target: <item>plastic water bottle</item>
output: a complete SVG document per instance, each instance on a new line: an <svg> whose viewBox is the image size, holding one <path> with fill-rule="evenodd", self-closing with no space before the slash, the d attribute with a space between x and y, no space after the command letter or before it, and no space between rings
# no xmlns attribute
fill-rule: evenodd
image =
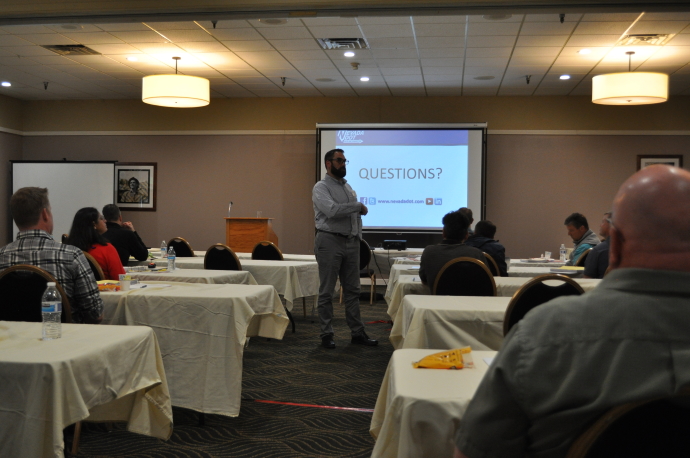
<svg viewBox="0 0 690 458"><path fill-rule="evenodd" d="M61 326L62 304L62 299L55 282L48 282L47 287L42 297L42 320L43 324L42 331L42 340L49 340L61 338Z"/></svg>
<svg viewBox="0 0 690 458"><path fill-rule="evenodd" d="M564 244L561 244L559 252L560 252L560 261L565 261L567 260L566 257L567 250Z"/></svg>
<svg viewBox="0 0 690 458"><path fill-rule="evenodd" d="M164 239L161 244L161 249L160 247L161 254L161 258L167 258L167 244Z"/></svg>
<svg viewBox="0 0 690 458"><path fill-rule="evenodd" d="M168 251L167 262L167 271L174 271L175 269L175 264L176 254L173 247L171 246Z"/></svg>

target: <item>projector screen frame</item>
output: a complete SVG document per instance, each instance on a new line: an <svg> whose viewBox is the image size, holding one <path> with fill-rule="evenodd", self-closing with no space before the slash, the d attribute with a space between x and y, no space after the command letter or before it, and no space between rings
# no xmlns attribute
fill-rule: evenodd
<svg viewBox="0 0 690 458"><path fill-rule="evenodd" d="M487 136L488 122L477 122L473 123L327 123L316 123L316 169L315 183L322 179L322 168L324 167L322 159L324 152L322 152L321 137L322 130L334 130L338 129L353 130L459 130L481 131L481 169L479 175L480 182L479 187L480 191L479 214L477 218L476 205L471 207L475 213L475 220L481 220L485 218L486 210L486 179L487 157ZM368 229L363 227L363 233L378 234L394 234L398 235L409 234L426 234L437 235L441 233L442 227L437 229L421 229L413 228L409 229L399 228L388 229L376 228Z"/></svg>

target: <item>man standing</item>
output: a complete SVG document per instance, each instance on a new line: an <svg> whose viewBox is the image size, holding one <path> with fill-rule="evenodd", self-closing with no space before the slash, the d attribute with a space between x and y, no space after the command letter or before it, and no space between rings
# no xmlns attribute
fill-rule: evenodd
<svg viewBox="0 0 690 458"><path fill-rule="evenodd" d="M574 440L596 419L612 407L626 403L674 395L690 383L690 371L687 363L690 352L690 203L690 172L661 164L643 168L623 183L613 202L613 217L610 229L610 262L613 269L595 289L583 295L561 297L535 308L512 328L464 414L456 441L456 457L517 457L521 456L564 457Z"/></svg>
<svg viewBox="0 0 690 458"><path fill-rule="evenodd" d="M604 239L601 243L594 247L585 260L585 264L584 277L602 279L609 265L609 237L611 212L606 212L601 222L599 233Z"/></svg>
<svg viewBox="0 0 690 458"><path fill-rule="evenodd" d="M71 245L55 242L52 237L53 218L46 188L24 187L15 192L10 199L10 210L15 223L19 229L16 240L0 249L0 271L20 263L33 265L49 272L63 288L70 302L73 322L98 324L102 319L103 305L95 278L85 257L80 249Z"/></svg>
<svg viewBox="0 0 690 458"><path fill-rule="evenodd" d="M496 231L496 227L491 221L483 220L476 223L474 235L469 237L465 243L469 246L475 247L491 256L497 264L500 276L504 277L508 277L507 266L505 259L505 247L496 240L494 238Z"/></svg>
<svg viewBox="0 0 690 458"><path fill-rule="evenodd" d="M579 213L574 213L567 217L564 223L566 227L569 235L575 243L574 249L571 253L569 259L565 265L568 266L572 266L576 264L579 258L587 249L592 248L600 243L599 238L589 229L587 220L585 216Z"/></svg>
<svg viewBox="0 0 690 458"><path fill-rule="evenodd" d="M332 325L333 311L332 298L338 276L343 289L347 325L351 328L351 343L372 346L378 345L378 341L368 338L360 317L359 302L360 293L359 260L360 241L362 234L362 225L361 216L368 213L367 207L358 201L356 194L345 180L347 161L341 148L327 151L324 158L327 176L315 184L312 195L315 217L316 234L314 251L319 268L320 286L319 290L318 309L321 331L322 346L329 349L335 348L334 333Z"/></svg>
<svg viewBox="0 0 690 458"><path fill-rule="evenodd" d="M135 230L131 222L123 222L120 210L118 206L114 204L108 204L103 207L102 213L106 221L107 231L102 235L116 248L123 266L127 266L129 257L132 256L139 261L145 261L148 257L148 251L142 240Z"/></svg>
<svg viewBox="0 0 690 458"><path fill-rule="evenodd" d="M460 210L446 214L442 219L443 227L443 239L440 244L427 246L422 253L419 274L422 283L427 285L433 290L436 278L443 266L450 260L460 257L468 257L480 260L488 267L486 258L480 250L464 243L467 238L470 221Z"/></svg>

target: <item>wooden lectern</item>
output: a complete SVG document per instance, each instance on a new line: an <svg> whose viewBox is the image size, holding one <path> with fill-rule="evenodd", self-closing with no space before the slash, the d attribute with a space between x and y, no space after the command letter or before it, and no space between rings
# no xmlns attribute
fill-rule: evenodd
<svg viewBox="0 0 690 458"><path fill-rule="evenodd" d="M226 243L234 252L246 252L251 253L257 243L266 240L271 241L278 246L278 238L272 228L272 218L231 217L231 218L226 217Z"/></svg>

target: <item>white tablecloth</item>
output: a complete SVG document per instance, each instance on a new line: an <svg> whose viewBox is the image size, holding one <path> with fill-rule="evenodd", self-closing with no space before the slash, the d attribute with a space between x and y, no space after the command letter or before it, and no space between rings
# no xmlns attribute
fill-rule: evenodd
<svg viewBox="0 0 690 458"><path fill-rule="evenodd" d="M180 269L171 272L163 271L130 272L131 278L141 281L180 282L216 284L240 284L257 285L256 281L249 271L210 270L200 269Z"/></svg>
<svg viewBox="0 0 690 458"><path fill-rule="evenodd" d="M166 439L172 434L172 411L164 369L155 335L150 328L140 326L128 328L98 325L62 324L62 338L50 341L40 341L42 323L14 322L0 321L0 384L2 392L0 399L0 456L17 458L46 457L62 457L64 447L62 430L67 426L81 420L104 421L127 421L127 430Z"/></svg>
<svg viewBox="0 0 690 458"><path fill-rule="evenodd" d="M395 262L395 258L413 256L421 256L424 248L409 248L405 250L385 250L381 248L373 248L373 255L369 267L375 271L377 275L383 274L388 275L390 272L391 267Z"/></svg>
<svg viewBox="0 0 690 458"><path fill-rule="evenodd" d="M399 275L391 295L388 300L388 314L395 323L399 318L400 306L404 297L409 294L426 295L430 295L431 293L429 288L421 283L418 276L408 275ZM531 280L529 277L494 277L497 289L497 296L508 297L512 297L523 284ZM583 289L586 292L595 288L601 281L600 279L574 279Z"/></svg>
<svg viewBox="0 0 690 458"><path fill-rule="evenodd" d="M283 253L283 260L288 261L314 262L316 262L316 258L315 255L291 254ZM241 260L245 260L252 259L252 253L242 252L235 252L236 256ZM194 254L199 257L204 257L207 251L194 251Z"/></svg>
<svg viewBox="0 0 690 458"><path fill-rule="evenodd" d="M285 261L268 261L247 259L240 261L244 271L249 271L259 285L272 285L286 300L288 310L292 310L294 299L318 295L319 281L318 266L316 262ZM203 269L203 257L176 258L176 267L182 269Z"/></svg>
<svg viewBox="0 0 690 458"><path fill-rule="evenodd" d="M454 437L465 411L488 367L483 358L493 358L497 352L489 351L472 351L475 368L458 370L414 369L411 364L426 356L443 350L404 349L395 351L392 356L380 389L370 427L370 433L377 440L371 458L386 458L453 457Z"/></svg>
<svg viewBox="0 0 690 458"><path fill-rule="evenodd" d="M444 348L448 349L471 346L473 350L498 350L503 342L503 327L504 315L511 298L507 297L430 296L419 295L408 295L403 299L401 310L402 318L394 322L389 339L395 348Z"/></svg>
<svg viewBox="0 0 690 458"><path fill-rule="evenodd" d="M529 266L524 267L512 267L508 273L510 277L534 277L542 275L551 274L556 274L550 270L560 267L559 266L543 267ZM564 274L572 278L582 277L584 271L576 270L570 270L567 272L563 272L559 274Z"/></svg>
<svg viewBox="0 0 690 458"><path fill-rule="evenodd" d="M563 266L566 262L555 260L536 262L531 262L526 259L511 259L509 265L509 274L514 267L558 267Z"/></svg>
<svg viewBox="0 0 690 458"><path fill-rule="evenodd" d="M240 408L243 352L247 337L259 336L281 340L289 322L279 297L274 288L267 286L233 285L213 285L189 283L176 283L164 288L151 283L145 288L127 292L101 293L105 305L104 322L122 325L143 325L152 327L158 338L173 405L209 413L237 416Z"/></svg>

